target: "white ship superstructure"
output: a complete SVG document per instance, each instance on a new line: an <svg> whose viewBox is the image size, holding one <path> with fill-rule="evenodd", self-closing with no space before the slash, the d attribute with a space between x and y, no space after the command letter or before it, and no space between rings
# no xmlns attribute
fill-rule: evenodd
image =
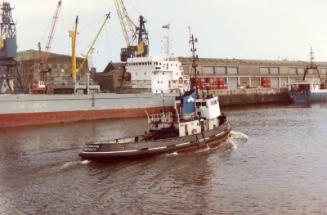
<svg viewBox="0 0 327 215"><path fill-rule="evenodd" d="M132 58L128 59L126 66L126 71L131 74L131 78L132 88L142 89L146 90L155 94L183 92L189 90L190 86L189 76L184 75L183 68L181 62L174 58L169 58L165 59L145 57L143 58Z"/></svg>

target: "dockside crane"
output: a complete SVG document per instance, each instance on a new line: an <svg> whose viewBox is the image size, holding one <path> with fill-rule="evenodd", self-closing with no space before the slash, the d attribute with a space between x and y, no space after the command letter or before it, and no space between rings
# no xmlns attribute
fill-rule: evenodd
<svg viewBox="0 0 327 215"><path fill-rule="evenodd" d="M75 84L76 80L77 68L76 53L76 41L78 24L78 16L76 16L75 23L73 30L69 31L69 36L71 37L72 45L72 54L71 71L71 75Z"/></svg>
<svg viewBox="0 0 327 215"><path fill-rule="evenodd" d="M48 36L47 45L46 43L45 51L43 55L43 60L46 64L49 54L49 50L50 52L52 43L56 28L57 24L57 23L62 6L62 0L59 0L59 1L56 8L55 13L52 20L51 28L50 32Z"/></svg>
<svg viewBox="0 0 327 215"><path fill-rule="evenodd" d="M139 16L139 25L137 26L129 16L125 6L123 0L114 0L115 5L124 37L127 47L121 49L121 53L120 55L121 61L126 62L127 58L134 57L143 57L148 56L149 50L149 42L148 33L146 30L145 25L146 21L143 16Z"/></svg>
<svg viewBox="0 0 327 215"><path fill-rule="evenodd" d="M37 93L41 92L42 94L46 90L45 81L46 73L50 72L51 70L47 66L48 58L52 43L54 37L58 19L62 6L62 0L59 0L54 14L52 20L51 26L47 41L46 46L44 51L42 51L41 44L42 43L38 42L39 60L39 64L38 62L39 67L40 77L40 81L38 82L34 82L32 86L32 91L33 93Z"/></svg>
<svg viewBox="0 0 327 215"><path fill-rule="evenodd" d="M319 68L318 67L314 62L314 53L312 47L310 49L310 64L306 66L302 80L304 81L306 80L306 76L308 75L310 70L316 71L318 75L320 82L325 88L325 85L327 81L325 81L325 84L320 74Z"/></svg>
<svg viewBox="0 0 327 215"><path fill-rule="evenodd" d="M107 22L110 18L110 11L107 15L106 13L105 19L99 30L96 35L88 51L79 67L78 71L81 71L83 68L87 60L92 52L93 49L94 51L94 47L101 33Z"/></svg>

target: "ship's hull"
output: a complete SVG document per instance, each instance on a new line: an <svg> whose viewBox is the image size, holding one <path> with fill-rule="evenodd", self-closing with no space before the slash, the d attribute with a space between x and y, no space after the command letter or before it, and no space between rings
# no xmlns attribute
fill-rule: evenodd
<svg viewBox="0 0 327 215"><path fill-rule="evenodd" d="M232 127L230 125L227 121L226 123L214 129L201 133L187 136L183 137L178 137L166 139L155 140L126 143L110 143L106 142L102 143L92 143L86 144L83 150L79 155L82 159L98 160L125 159L146 157L153 156L161 154L174 153L174 152L183 153L194 151L205 148L212 148L217 146L227 140Z"/></svg>
<svg viewBox="0 0 327 215"><path fill-rule="evenodd" d="M25 126L51 124L103 119L140 117L146 117L145 110L149 113L155 113L159 112L164 108L168 109L173 107L175 95L171 94L161 95L157 95L148 93L142 94L120 94L102 93L104 94L88 95L0 95L0 128L4 128Z"/></svg>
<svg viewBox="0 0 327 215"><path fill-rule="evenodd" d="M316 91L310 91L294 92L290 91L289 93L290 97L294 103L298 104L313 103L323 102L327 102L327 90L323 89Z"/></svg>

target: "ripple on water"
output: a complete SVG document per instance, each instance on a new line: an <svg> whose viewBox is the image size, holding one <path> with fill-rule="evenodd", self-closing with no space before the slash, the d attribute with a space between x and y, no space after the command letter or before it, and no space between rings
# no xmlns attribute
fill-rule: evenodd
<svg viewBox="0 0 327 215"><path fill-rule="evenodd" d="M176 154L132 161L110 163L83 161L79 159L78 153L84 142L121 136L128 136L143 132L146 125L146 119L98 121L36 128L20 129L8 132L0 131L0 213L13 212L29 214L164 214L323 214L327 209L327 174L326 170L327 138L327 105L317 105L308 106L287 106L243 107L224 110L233 126L233 131L230 138L234 144L229 141L216 148L205 152L189 154ZM233 149L233 145L237 146L237 150Z"/></svg>

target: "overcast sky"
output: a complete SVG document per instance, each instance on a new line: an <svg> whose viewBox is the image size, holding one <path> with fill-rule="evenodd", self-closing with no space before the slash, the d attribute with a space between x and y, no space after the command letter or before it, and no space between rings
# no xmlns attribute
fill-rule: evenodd
<svg viewBox="0 0 327 215"><path fill-rule="evenodd" d="M162 25L169 23L171 27L170 31L172 43L172 51L175 56L190 56L188 40L188 26L192 26L192 31L199 38L198 49L199 57L222 58L273 59L308 60L311 45L315 53L315 60L327 61L327 0L321 0L125 0L125 5L131 18L137 23L138 16L141 14L148 20L147 27L150 39L150 54L155 55L162 53L162 41L165 35ZM121 47L125 46L121 29L114 6L113 0L63 0L63 5L51 51L64 54L70 54L70 42L67 31L74 25L75 16L79 14L80 22L77 49L78 55L86 53L101 24L104 20L105 14L111 11L112 15L96 46L92 62L101 72L109 61L118 61ZM40 41L44 48L50 28L51 22L58 0L8 0L16 8L13 12L14 19L17 23L18 39L19 50L37 49L37 42Z"/></svg>

